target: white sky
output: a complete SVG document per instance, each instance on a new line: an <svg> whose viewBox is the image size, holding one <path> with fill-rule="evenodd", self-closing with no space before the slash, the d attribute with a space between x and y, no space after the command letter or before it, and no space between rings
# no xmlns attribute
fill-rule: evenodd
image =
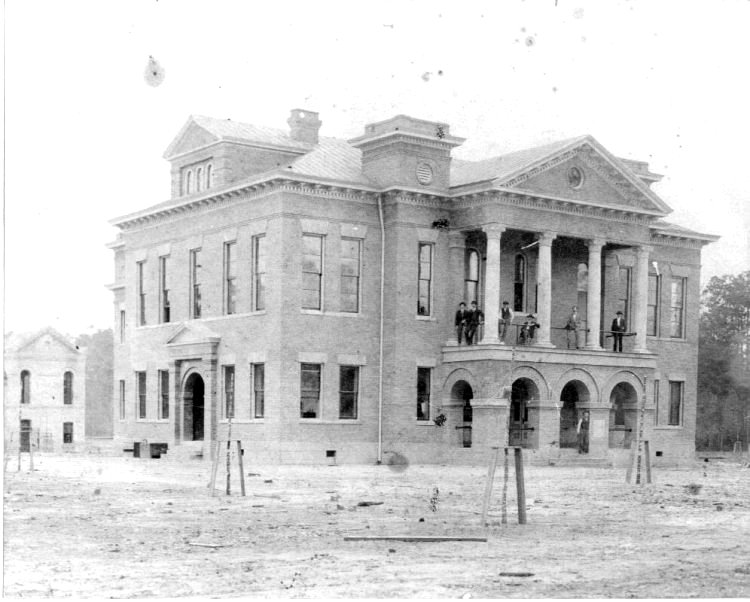
<svg viewBox="0 0 750 602"><path fill-rule="evenodd" d="M289 109L297 107L320 111L323 135L347 138L362 134L364 124L400 113L449 122L453 134L468 138L454 156L475 159L589 132L615 155L649 161L652 170L667 177L653 188L675 211L667 219L723 238L703 251L704 282L712 275L749 270L750 191L746 150L750 135L748 75L750 4L747 0L703 2L595 1L563 0L488 2L235 2L168 0L102 2L5 0L5 330L27 330L50 324L70 333L112 326L112 295L103 287L113 279L112 252L103 246L116 235L107 220L169 198L169 166L161 155L191 113L285 128ZM167 74L161 87L149 87L143 79L149 55L155 56Z"/></svg>

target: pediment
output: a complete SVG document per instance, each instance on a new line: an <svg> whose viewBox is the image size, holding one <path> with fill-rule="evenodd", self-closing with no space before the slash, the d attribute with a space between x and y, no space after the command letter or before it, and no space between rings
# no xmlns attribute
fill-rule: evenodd
<svg viewBox="0 0 750 602"><path fill-rule="evenodd" d="M199 125L191 118L190 118L170 144L163 156L168 159L191 151L205 146L219 140L218 136L208 131Z"/></svg>
<svg viewBox="0 0 750 602"><path fill-rule="evenodd" d="M25 341L19 346L17 351L26 355L47 356L74 355L80 353L75 346L56 331L50 328L40 331Z"/></svg>
<svg viewBox="0 0 750 602"><path fill-rule="evenodd" d="M599 206L608 206L631 211L662 215L668 214L672 210L621 161L609 153L591 137L586 137L582 142L575 146L549 156L496 182L500 186L527 192Z"/></svg>
<svg viewBox="0 0 750 602"><path fill-rule="evenodd" d="M190 323L181 325L177 330L170 335L166 342L167 345L182 345L203 344L207 343L216 344L220 341L221 337L216 333L200 323Z"/></svg>

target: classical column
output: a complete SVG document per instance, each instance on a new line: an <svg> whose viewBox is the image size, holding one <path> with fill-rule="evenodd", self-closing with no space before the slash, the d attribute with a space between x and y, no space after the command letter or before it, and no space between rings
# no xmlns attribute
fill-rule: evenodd
<svg viewBox="0 0 750 602"><path fill-rule="evenodd" d="M485 286L484 303L485 324L482 344L499 344L498 329L500 298L500 248L501 236L505 228L497 224L490 224L482 228L487 237Z"/></svg>
<svg viewBox="0 0 750 602"><path fill-rule="evenodd" d="M551 250L552 242L556 236L553 232L544 232L539 234L538 243L537 282L537 304L538 314L537 319L539 326L536 338L536 346L552 347L550 337L551 305L551 282L552 278L551 261Z"/></svg>
<svg viewBox="0 0 750 602"><path fill-rule="evenodd" d="M446 311L447 313L446 321L450 330L447 337L448 345L458 345L457 333L454 323L454 317L455 313L458 309L458 303L463 301L468 305L471 300L463 299L465 264L465 234L460 231L452 231L448 233L449 255L449 270L450 268L449 281L451 284L451 294L449 298L453 302L448 302Z"/></svg>
<svg viewBox="0 0 750 602"><path fill-rule="evenodd" d="M587 326L586 349L591 350L602 350L600 343L601 301L601 283L602 249L605 243L602 239L592 239L587 241L589 254L588 261L587 318Z"/></svg>
<svg viewBox="0 0 750 602"><path fill-rule="evenodd" d="M649 257L652 247L644 246L636 247L636 257L633 292L634 310L631 325L631 329L636 333L635 338L634 352L639 353L643 353L648 352L647 345L647 317Z"/></svg>

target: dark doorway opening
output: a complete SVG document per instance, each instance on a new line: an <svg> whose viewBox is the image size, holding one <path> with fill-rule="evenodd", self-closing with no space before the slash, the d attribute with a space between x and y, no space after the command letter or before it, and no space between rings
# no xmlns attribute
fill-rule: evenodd
<svg viewBox="0 0 750 602"><path fill-rule="evenodd" d="M530 424L528 402L539 399L539 392L535 383L531 380L527 378L520 378L512 383L510 413L510 419L508 424L509 432L509 445L527 447L531 447L531 435L533 428Z"/></svg>
<svg viewBox="0 0 750 602"><path fill-rule="evenodd" d="M589 402L589 396L588 389L581 381L573 380L566 384L561 393L560 398L562 405L560 416L560 448L577 448L577 438L578 404L582 402Z"/></svg>
<svg viewBox="0 0 750 602"><path fill-rule="evenodd" d="M185 382L183 397L184 403L184 435L183 439L186 441L202 441L204 438L204 382L201 376L196 373L192 373Z"/></svg>
<svg viewBox="0 0 750 602"><path fill-rule="evenodd" d="M30 452L31 432L32 428L31 424L31 420L27 419L21 419L20 422L20 452Z"/></svg>
<svg viewBox="0 0 750 602"><path fill-rule="evenodd" d="M473 397L473 391L470 385L466 381L460 380L455 383L451 390L451 399L453 403L460 404L462 424L455 427L460 433L460 440L463 447L468 448L472 446L472 433L473 411L471 404Z"/></svg>

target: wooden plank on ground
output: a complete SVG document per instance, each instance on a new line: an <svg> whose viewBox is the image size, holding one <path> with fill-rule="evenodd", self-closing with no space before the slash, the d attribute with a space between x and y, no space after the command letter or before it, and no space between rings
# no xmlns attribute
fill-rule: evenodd
<svg viewBox="0 0 750 602"><path fill-rule="evenodd" d="M487 537L461 536L430 536L408 535L364 535L362 536L345 536L343 541L395 541L418 542L439 542L462 541L487 542Z"/></svg>

